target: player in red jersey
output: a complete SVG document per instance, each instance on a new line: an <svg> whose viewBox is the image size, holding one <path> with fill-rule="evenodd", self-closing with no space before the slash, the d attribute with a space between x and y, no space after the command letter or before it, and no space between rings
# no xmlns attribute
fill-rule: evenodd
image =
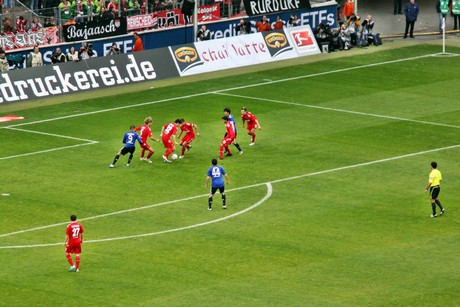
<svg viewBox="0 0 460 307"><path fill-rule="evenodd" d="M187 122L182 117L180 127L181 131L178 137L179 139L184 131L186 133L185 134L181 141L179 145L183 146L182 147L181 156L180 154L179 158L184 158L185 151L187 150L187 151L192 147L190 144L195 138L195 136L199 136L198 127L197 125L189 122Z"/></svg>
<svg viewBox="0 0 460 307"><path fill-rule="evenodd" d="M147 117L144 122L144 123L145 124L134 129L137 131L141 131L140 135L142 142L141 148L142 148L140 160L148 162L149 163L153 163L150 159L154 152L153 148L147 143L148 138L149 138L154 141L159 142L161 141L159 139L155 139L152 135L152 131L150 127L153 121L151 117ZM145 152L145 151L149 151L149 152L146 158L144 158Z"/></svg>
<svg viewBox="0 0 460 307"><path fill-rule="evenodd" d="M164 161L165 162L169 163L173 162L168 159L169 155L175 151L175 144L178 144L176 140L176 135L178 126L183 122L179 119L176 119L174 123L169 123L164 125L162 128L160 136L166 149L165 153L162 157ZM173 139L173 141L171 141L171 136Z"/></svg>
<svg viewBox="0 0 460 307"><path fill-rule="evenodd" d="M76 271L74 272L79 272L80 260L81 249L81 245L83 242L83 233L84 231L82 225L76 221L77 218L75 214L70 216L71 223L67 226L65 240L64 244L65 248L66 256L70 265L69 272ZM75 266L71 255L71 254L75 254Z"/></svg>
<svg viewBox="0 0 460 307"><path fill-rule="evenodd" d="M246 107L242 107L241 112L243 124L243 128L247 120L247 126L248 134L251 135L251 142L248 146L253 146L255 143L256 134L255 133L256 129L261 129L261 127L256 116L255 116L250 112L248 112Z"/></svg>
<svg viewBox="0 0 460 307"><path fill-rule="evenodd" d="M220 149L219 154L220 159L223 159L223 155L224 147L227 152L227 156L232 156L232 154L229 148L229 146L234 140L236 136L235 133L235 129L234 124L227 116L223 116L222 119L225 125L226 129L226 134L222 141L220 145Z"/></svg>

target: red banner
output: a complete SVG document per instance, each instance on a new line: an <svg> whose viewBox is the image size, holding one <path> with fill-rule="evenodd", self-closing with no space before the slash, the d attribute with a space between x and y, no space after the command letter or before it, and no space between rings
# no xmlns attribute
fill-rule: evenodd
<svg viewBox="0 0 460 307"><path fill-rule="evenodd" d="M127 17L127 27L128 31L143 29L158 29L179 26L185 24L184 16L181 12L181 9L175 9L171 10L165 10L145 15L140 15ZM205 6L200 6L198 9L198 22L204 22L220 20L220 6L219 2L214 4ZM189 23L193 23L193 17L187 22Z"/></svg>
<svg viewBox="0 0 460 307"><path fill-rule="evenodd" d="M0 36L0 47L2 47L6 50L20 48L31 47L37 45L49 45L59 43L59 38L58 27L48 27L37 30L19 31L15 33L11 32L8 32Z"/></svg>

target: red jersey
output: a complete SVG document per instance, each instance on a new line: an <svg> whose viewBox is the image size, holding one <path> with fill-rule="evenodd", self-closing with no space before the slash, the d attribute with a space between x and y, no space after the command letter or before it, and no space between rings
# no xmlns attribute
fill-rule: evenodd
<svg viewBox="0 0 460 307"><path fill-rule="evenodd" d="M148 138L152 137L152 131L149 125L145 124L141 126L140 126L135 129L135 131L141 131L140 136L143 143L146 143L148 139Z"/></svg>
<svg viewBox="0 0 460 307"><path fill-rule="evenodd" d="M187 132L186 133L186 135L195 136L195 135L193 127L193 123L183 123L185 124L181 125L181 131Z"/></svg>
<svg viewBox="0 0 460 307"><path fill-rule="evenodd" d="M243 115L242 116L243 122L246 121L248 121L250 123L255 122L257 119L256 115L255 117L251 112L247 112Z"/></svg>
<svg viewBox="0 0 460 307"><path fill-rule="evenodd" d="M227 135L225 136L228 138L234 139L236 137L235 134L235 130L234 123L231 121L227 121L226 126Z"/></svg>
<svg viewBox="0 0 460 307"><path fill-rule="evenodd" d="M81 224L75 221L73 222L72 222L67 226L66 233L69 237L68 245L71 246L82 243L81 242L81 236L84 232L83 228Z"/></svg>
<svg viewBox="0 0 460 307"><path fill-rule="evenodd" d="M162 139L170 139L171 135L176 135L177 131L177 127L175 123L169 123L165 125L164 124L163 131Z"/></svg>

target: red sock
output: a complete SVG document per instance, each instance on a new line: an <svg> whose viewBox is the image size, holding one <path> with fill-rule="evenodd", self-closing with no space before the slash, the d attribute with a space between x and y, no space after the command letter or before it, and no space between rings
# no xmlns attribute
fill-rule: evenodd
<svg viewBox="0 0 460 307"><path fill-rule="evenodd" d="M147 159L150 159L153 154L153 152L149 152L148 156L147 154Z"/></svg>
<svg viewBox="0 0 460 307"><path fill-rule="evenodd" d="M170 148L172 149L167 149L167 151L165 153L166 158L168 158L170 154L174 152L174 149Z"/></svg>
<svg viewBox="0 0 460 307"><path fill-rule="evenodd" d="M231 155L231 152L228 146L226 146L225 149L227 150L227 154L230 155Z"/></svg>
<svg viewBox="0 0 460 307"><path fill-rule="evenodd" d="M256 137L255 133L251 132L248 134L251 135L251 142L254 142L255 141L255 137Z"/></svg>
<svg viewBox="0 0 460 307"><path fill-rule="evenodd" d="M184 155L186 148L186 146L182 146L181 156L182 155Z"/></svg>
<svg viewBox="0 0 460 307"><path fill-rule="evenodd" d="M224 146L222 145L221 144L219 151L219 155L220 159L223 159L223 150Z"/></svg>
<svg viewBox="0 0 460 307"><path fill-rule="evenodd" d="M145 149L142 149L141 154L141 158L144 158L145 153Z"/></svg>
<svg viewBox="0 0 460 307"><path fill-rule="evenodd" d="M70 265L73 266L74 265L71 254L66 254L66 257Z"/></svg>
<svg viewBox="0 0 460 307"><path fill-rule="evenodd" d="M76 255L76 269L79 269L80 263L80 255Z"/></svg>

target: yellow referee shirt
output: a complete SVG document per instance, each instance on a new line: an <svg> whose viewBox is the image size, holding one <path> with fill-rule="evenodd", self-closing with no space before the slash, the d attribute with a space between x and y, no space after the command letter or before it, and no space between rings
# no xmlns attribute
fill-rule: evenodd
<svg viewBox="0 0 460 307"><path fill-rule="evenodd" d="M441 179L442 181L442 176L440 171L436 169L434 169L430 172L429 177L429 183L431 183L431 186L436 186L440 185Z"/></svg>

